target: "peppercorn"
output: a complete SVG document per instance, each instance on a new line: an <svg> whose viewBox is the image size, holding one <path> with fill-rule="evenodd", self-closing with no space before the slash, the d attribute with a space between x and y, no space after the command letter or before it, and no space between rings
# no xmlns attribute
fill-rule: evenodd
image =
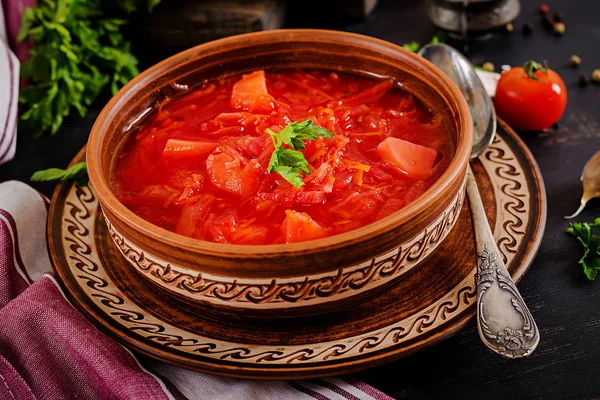
<svg viewBox="0 0 600 400"><path fill-rule="evenodd" d="M589 83L589 78L585 75L580 75L579 78L578 82L579 86L587 86Z"/></svg>
<svg viewBox="0 0 600 400"><path fill-rule="evenodd" d="M554 22L564 22L564 14L561 12L557 12L553 14L553 18Z"/></svg>
<svg viewBox="0 0 600 400"><path fill-rule="evenodd" d="M582 61L580 57L576 55L572 55L569 60L569 64L573 67L578 67L581 63Z"/></svg>
<svg viewBox="0 0 600 400"><path fill-rule="evenodd" d="M523 34L526 35L531 35L533 31L533 27L531 23L524 23L522 27Z"/></svg>
<svg viewBox="0 0 600 400"><path fill-rule="evenodd" d="M563 35L565 32L565 28L566 30L565 24L561 22L558 22L554 24L554 31L556 35Z"/></svg>
<svg viewBox="0 0 600 400"><path fill-rule="evenodd" d="M490 72L494 72L495 68L494 64L490 62L485 62L482 66L483 69Z"/></svg>
<svg viewBox="0 0 600 400"><path fill-rule="evenodd" d="M596 83L600 83L600 69L595 69L592 73L591 78L592 82Z"/></svg>
<svg viewBox="0 0 600 400"><path fill-rule="evenodd" d="M554 22L550 16L546 15L542 18L542 26L547 30L553 30L554 28Z"/></svg>
<svg viewBox="0 0 600 400"><path fill-rule="evenodd" d="M507 23L509 24L506 24L505 28L507 32L512 33L514 30L514 25L511 23Z"/></svg>
<svg viewBox="0 0 600 400"><path fill-rule="evenodd" d="M548 5L547 4L543 4L539 6L539 11L541 15L547 15L550 9Z"/></svg>

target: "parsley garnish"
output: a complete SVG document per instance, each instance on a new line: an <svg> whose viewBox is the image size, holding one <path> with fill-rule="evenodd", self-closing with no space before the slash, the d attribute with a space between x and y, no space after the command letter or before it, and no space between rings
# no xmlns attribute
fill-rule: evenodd
<svg viewBox="0 0 600 400"><path fill-rule="evenodd" d="M85 185L88 181L87 169L86 162L80 162L66 170L57 168L52 168L35 172L31 177L31 181L41 182L46 181L56 181L58 180L63 181L74 180L80 185Z"/></svg>
<svg viewBox="0 0 600 400"><path fill-rule="evenodd" d="M314 125L311 120L307 120L300 122L294 122L289 124L283 129L280 132L276 133L269 129L265 130L271 137L275 149L272 154L268 167L268 173L277 172L291 184L298 188L304 185L300 171L308 175L310 174L307 161L299 150L306 149L303 140L313 140L319 137L332 138L332 133L327 129ZM283 149L283 143L291 148L289 149Z"/></svg>
<svg viewBox="0 0 600 400"><path fill-rule="evenodd" d="M575 236L581 243L584 249L584 253L579 262L583 267L583 271L589 280L594 280L600 271L600 236L593 233L592 228L600 229L600 216L591 223L571 223L571 226L567 230L567 232Z"/></svg>

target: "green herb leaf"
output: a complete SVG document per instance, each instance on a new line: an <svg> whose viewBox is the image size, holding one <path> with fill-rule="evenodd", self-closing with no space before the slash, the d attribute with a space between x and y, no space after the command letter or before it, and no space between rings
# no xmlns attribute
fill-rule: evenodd
<svg viewBox="0 0 600 400"><path fill-rule="evenodd" d="M445 39L445 33L442 31L438 31L433 37L430 42L432 44L444 43Z"/></svg>
<svg viewBox="0 0 600 400"><path fill-rule="evenodd" d="M57 168L52 168L35 172L31 177L31 181L43 182L44 181L58 181L56 180L65 181L74 180L80 185L84 185L88 182L87 167L86 162L80 162L66 170Z"/></svg>
<svg viewBox="0 0 600 400"><path fill-rule="evenodd" d="M420 45L417 41L412 41L410 42L402 45L402 47L410 51L415 53L419 50L421 46ZM438 31L432 38L429 44L434 44L443 43L445 40L445 36L444 32L440 31Z"/></svg>
<svg viewBox="0 0 600 400"><path fill-rule="evenodd" d="M404 44L402 47L412 52L417 52L420 48L419 42L413 41L412 42Z"/></svg>
<svg viewBox="0 0 600 400"><path fill-rule="evenodd" d="M295 149L298 150L304 150L305 148L304 142L299 138L292 138L291 141L290 146Z"/></svg>
<svg viewBox="0 0 600 400"><path fill-rule="evenodd" d="M593 233L593 228L600 229L600 216L590 223L571 223L571 226L567 230L567 232L575 236L580 242L583 245L584 251L583 255L579 261L583 268L584 273L589 280L594 280L600 271L600 236Z"/></svg>
<svg viewBox="0 0 600 400"><path fill-rule="evenodd" d="M294 186L298 188L304 184L300 170L309 176L308 162L300 151L306 148L303 140L314 140L320 137L333 138L333 134L328 130L313 124L311 120L306 120L301 122L294 122L287 125L280 132L276 133L269 129L266 130L273 142L275 149L272 154L268 167L268 173L276 172ZM283 148L284 144L290 147L288 150Z"/></svg>
<svg viewBox="0 0 600 400"><path fill-rule="evenodd" d="M298 170L288 166L281 166L277 168L276 172L281 175L284 179L297 188L301 188L304 184L302 176L298 171Z"/></svg>
<svg viewBox="0 0 600 400"><path fill-rule="evenodd" d="M118 7L127 13L130 14L140 10L144 11L151 12L156 5L160 3L160 0L120 0L116 2Z"/></svg>
<svg viewBox="0 0 600 400"><path fill-rule="evenodd" d="M294 132L295 138L309 140L314 140L321 136L327 138L334 138L331 132L325 128L319 127L308 120L308 124L300 125L294 127ZM293 125L297 123L293 123Z"/></svg>
<svg viewBox="0 0 600 400"><path fill-rule="evenodd" d="M118 1L84 0L45 0L24 11L18 41L30 40L36 43L30 50L30 59L21 66L22 77L28 78L28 84L21 91L19 100L21 104L20 128L40 136L46 133L54 134L74 108L83 117L99 95L109 89L114 93L138 74L137 60L130 52L129 44L120 33L127 20L113 17L138 10L145 12L157 4L159 0L128 0Z"/></svg>
<svg viewBox="0 0 600 400"><path fill-rule="evenodd" d="M295 168L306 173L306 174L310 174L308 167L308 163L304 156L301 152L294 150L288 149L284 149L280 147L277 152L280 165L289 166Z"/></svg>

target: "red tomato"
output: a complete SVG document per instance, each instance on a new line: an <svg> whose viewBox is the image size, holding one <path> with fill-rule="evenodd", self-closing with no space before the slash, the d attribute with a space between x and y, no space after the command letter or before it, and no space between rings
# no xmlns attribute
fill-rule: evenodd
<svg viewBox="0 0 600 400"><path fill-rule="evenodd" d="M533 67L527 62L524 67L513 68L502 75L498 83L494 100L497 113L502 119L515 129L532 131L545 129L551 126L561 118L567 103L567 92L564 82L558 74L551 70L544 70ZM536 79L528 76L527 69Z"/></svg>

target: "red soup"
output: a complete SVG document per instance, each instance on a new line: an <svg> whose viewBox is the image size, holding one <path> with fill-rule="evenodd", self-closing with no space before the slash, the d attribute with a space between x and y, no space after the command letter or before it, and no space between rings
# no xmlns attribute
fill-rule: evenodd
<svg viewBox="0 0 600 400"><path fill-rule="evenodd" d="M252 244L292 243L331 236L361 227L392 214L416 199L435 182L447 168L454 153L453 140L441 129L439 118L419 104L413 96L397 88L393 79L377 80L338 72L285 70L276 72L256 71L250 74L206 82L200 87L163 103L137 126L126 142L114 167L111 185L118 198L137 215L163 228L189 237L221 243Z"/></svg>

